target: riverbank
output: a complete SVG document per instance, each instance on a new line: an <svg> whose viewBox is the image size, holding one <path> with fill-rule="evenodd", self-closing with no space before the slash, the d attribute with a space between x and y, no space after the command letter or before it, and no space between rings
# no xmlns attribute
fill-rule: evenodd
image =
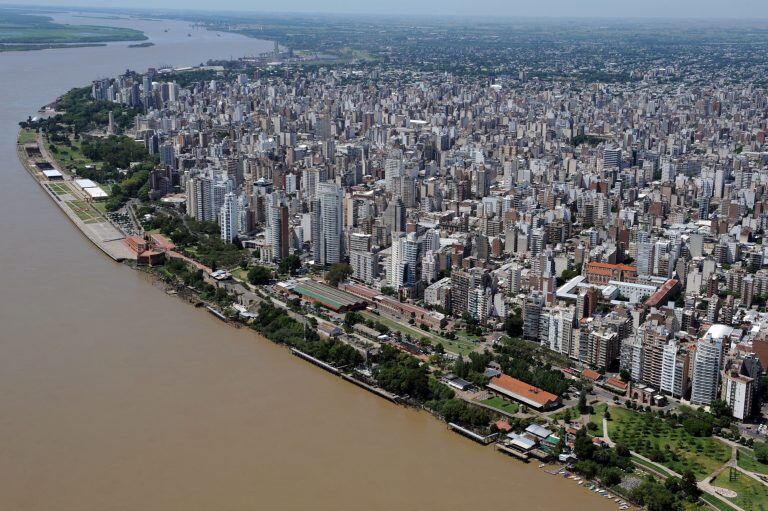
<svg viewBox="0 0 768 511"><path fill-rule="evenodd" d="M74 192L71 182L74 176L68 174L51 155L46 154L40 135L35 136L32 143L29 132L20 131L17 141L17 151L20 159L27 172L34 178L72 222L87 238L115 261L131 262L129 257L116 257L115 250L108 245L104 239L94 236L89 223L74 212L71 207L66 206L69 202L69 195ZM374 384L362 380L347 372L343 372L329 364L289 345L284 344L294 355L333 374L386 400L394 403L415 404ZM166 294L176 296L198 308L205 308L229 325L239 328L246 323L226 316L218 304L203 300L198 292L179 283L164 282L155 271L146 271L153 275L156 283L164 283ZM35 162L46 162L63 174L63 180L56 182L49 180L37 166ZM448 421L435 410L422 405L416 406L425 410L442 422ZM254 330L257 339L276 343L260 332ZM68 192L62 192L60 186L68 186ZM33 151L36 146L40 152L39 156ZM122 237L119 242L123 246ZM481 441L481 445L489 445Z"/></svg>
<svg viewBox="0 0 768 511"><path fill-rule="evenodd" d="M106 43L74 43L70 44L63 43L59 44L0 44L0 52L21 51L37 51L49 49L80 48L97 47L106 46Z"/></svg>
<svg viewBox="0 0 768 511"><path fill-rule="evenodd" d="M45 150L41 135L37 134L31 142L27 130L20 130L17 139L17 155L23 167L45 192L53 202L85 237L112 259L119 262L136 258L124 243L125 236L105 215L103 210L98 209L91 200L74 182L74 177L59 165Z"/></svg>

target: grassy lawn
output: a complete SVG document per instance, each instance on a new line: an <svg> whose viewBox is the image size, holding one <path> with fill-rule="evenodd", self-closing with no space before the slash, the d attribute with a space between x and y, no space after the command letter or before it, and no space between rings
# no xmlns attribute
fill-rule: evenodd
<svg viewBox="0 0 768 511"><path fill-rule="evenodd" d="M519 411L519 406L515 403L503 399L500 397L496 396L479 402L506 413L513 415Z"/></svg>
<svg viewBox="0 0 768 511"><path fill-rule="evenodd" d="M599 403L593 407L593 412L589 418L589 422L595 424L598 428L590 432L594 436L601 437L604 435L603 430L603 416L607 408L607 403Z"/></svg>
<svg viewBox="0 0 768 511"><path fill-rule="evenodd" d="M65 195L71 193L71 191L68 185L60 183L51 183L49 186L53 193L57 195Z"/></svg>
<svg viewBox="0 0 768 511"><path fill-rule="evenodd" d="M563 409L551 415L551 418L555 420L561 420L567 422L578 419L580 417L580 413L576 407L572 407Z"/></svg>
<svg viewBox="0 0 768 511"><path fill-rule="evenodd" d="M609 435L612 441L623 444L632 450L659 463L678 473L691 470L699 480L713 472L730 459L730 447L710 437L694 437L681 428L674 428L659 418L618 407L610 407Z"/></svg>
<svg viewBox="0 0 768 511"><path fill-rule="evenodd" d="M762 474L768 474L768 464L761 463L755 459L753 451L751 449L743 448L738 448L738 466L746 470Z"/></svg>
<svg viewBox="0 0 768 511"><path fill-rule="evenodd" d="M404 322L400 323L383 315L379 316L371 313L362 313L367 318L382 323L391 330L395 331L399 331L403 334L407 334L416 339L427 338L434 343L441 343L444 347L446 351L462 355L466 355L474 350L475 346L473 343L459 340L460 339L452 340L446 339L431 332L424 331L417 327L412 326Z"/></svg>
<svg viewBox="0 0 768 511"><path fill-rule="evenodd" d="M19 134L19 138L18 139L19 143L24 144L31 143L36 141L36 135L35 131L26 129L22 129Z"/></svg>
<svg viewBox="0 0 768 511"><path fill-rule="evenodd" d="M94 210L91 206L84 201L80 200L75 200L66 202L67 206L76 214L79 219L87 223L94 223L102 220L98 212Z"/></svg>
<svg viewBox="0 0 768 511"><path fill-rule="evenodd" d="M98 165L84 155L81 150L81 145L79 141L70 138L71 146L67 146L62 144L57 144L53 145L45 138L45 144L52 157L56 159L60 166L68 170L76 169L79 165ZM55 152L53 149L55 146Z"/></svg>
<svg viewBox="0 0 768 511"><path fill-rule="evenodd" d="M642 459L635 455L631 455L632 461L638 463L638 464L647 468L653 473L659 473L665 474L672 476L664 467L659 467L653 464Z"/></svg>
<svg viewBox="0 0 768 511"><path fill-rule="evenodd" d="M724 511L735 511L735 508L716 498L710 495L703 493L700 498L705 502L710 504L717 509Z"/></svg>
<svg viewBox="0 0 768 511"><path fill-rule="evenodd" d="M732 468L728 468L720 473L712 484L715 486L732 490L736 492L737 496L732 499L728 499L747 511L763 511L768 510L768 486L767 486Z"/></svg>
<svg viewBox="0 0 768 511"><path fill-rule="evenodd" d="M239 280L245 282L247 282L247 275L248 271L249 270L238 267L238 268L232 270L231 272L234 279Z"/></svg>

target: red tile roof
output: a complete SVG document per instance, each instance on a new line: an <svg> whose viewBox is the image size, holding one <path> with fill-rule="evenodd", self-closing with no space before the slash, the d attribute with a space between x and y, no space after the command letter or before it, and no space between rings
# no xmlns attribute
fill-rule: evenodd
<svg viewBox="0 0 768 511"><path fill-rule="evenodd" d="M488 386L494 390L501 392L514 398L537 407L545 407L559 401L559 398L555 395L504 374L491 379Z"/></svg>
<svg viewBox="0 0 768 511"><path fill-rule="evenodd" d="M595 381L600 378L601 374L596 371L589 369L584 369L582 372L582 376L590 380Z"/></svg>
<svg viewBox="0 0 768 511"><path fill-rule="evenodd" d="M611 377L606 380L606 385L608 385L617 389L624 390L628 389L628 385L627 383L615 378Z"/></svg>

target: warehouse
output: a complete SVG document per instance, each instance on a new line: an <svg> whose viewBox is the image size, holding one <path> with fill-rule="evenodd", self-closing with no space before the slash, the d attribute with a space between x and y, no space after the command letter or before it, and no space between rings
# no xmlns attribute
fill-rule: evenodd
<svg viewBox="0 0 768 511"><path fill-rule="evenodd" d="M346 311L365 309L367 302L351 294L330 286L308 279L296 283L292 291L300 296L303 300L319 304L335 312L348 312Z"/></svg>

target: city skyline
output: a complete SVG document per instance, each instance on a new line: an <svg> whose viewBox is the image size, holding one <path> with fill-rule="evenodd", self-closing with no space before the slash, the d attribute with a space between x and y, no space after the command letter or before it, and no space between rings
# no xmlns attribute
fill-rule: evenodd
<svg viewBox="0 0 768 511"><path fill-rule="evenodd" d="M216 11L257 13L314 14L408 15L447 17L496 18L552 18L639 19L744 19L755 20L768 18L768 5L758 0L742 0L726 3L712 1L681 0L672 5L661 0L646 1L641 10L631 5L619 5L608 0L593 0L576 4L562 0L549 0L533 4L525 1L481 0L470 5L457 1L422 0L418 5L402 0L390 2L387 9L382 9L380 3L369 0L352 1L346 0L332 0L319 4L310 0L291 0L280 4L278 8L266 1L252 2L247 0L225 0L219 3L221 9ZM97 2L90 0L47 0L43 2L0 2L0 6L7 6L103 9L134 9L210 11L210 4L204 0L169 0L160 7L152 0L139 0L129 3L124 0L105 0Z"/></svg>
<svg viewBox="0 0 768 511"><path fill-rule="evenodd" d="M0 133L11 168L3 174L4 301L0 314L8 342L0 343L5 415L0 433L14 441L4 452L0 490L11 509L99 510L117 501L127 509L238 509L250 504L269 509L351 509L366 501L375 507L471 510L509 506L543 509L683 511L764 511L768 506L768 23L753 17L766 9L752 0L731 4L648 1L638 11L599 0L572 5L556 0L536 4L480 0L470 8L453 0L393 1L382 15L373 2L291 0L251 13L224 10L272 6L237 1L168 0L156 8L144 0L111 11L125 0L48 0L54 3L98 3L99 7L0 7L0 60L6 61ZM409 407L389 425L376 408Z"/></svg>

